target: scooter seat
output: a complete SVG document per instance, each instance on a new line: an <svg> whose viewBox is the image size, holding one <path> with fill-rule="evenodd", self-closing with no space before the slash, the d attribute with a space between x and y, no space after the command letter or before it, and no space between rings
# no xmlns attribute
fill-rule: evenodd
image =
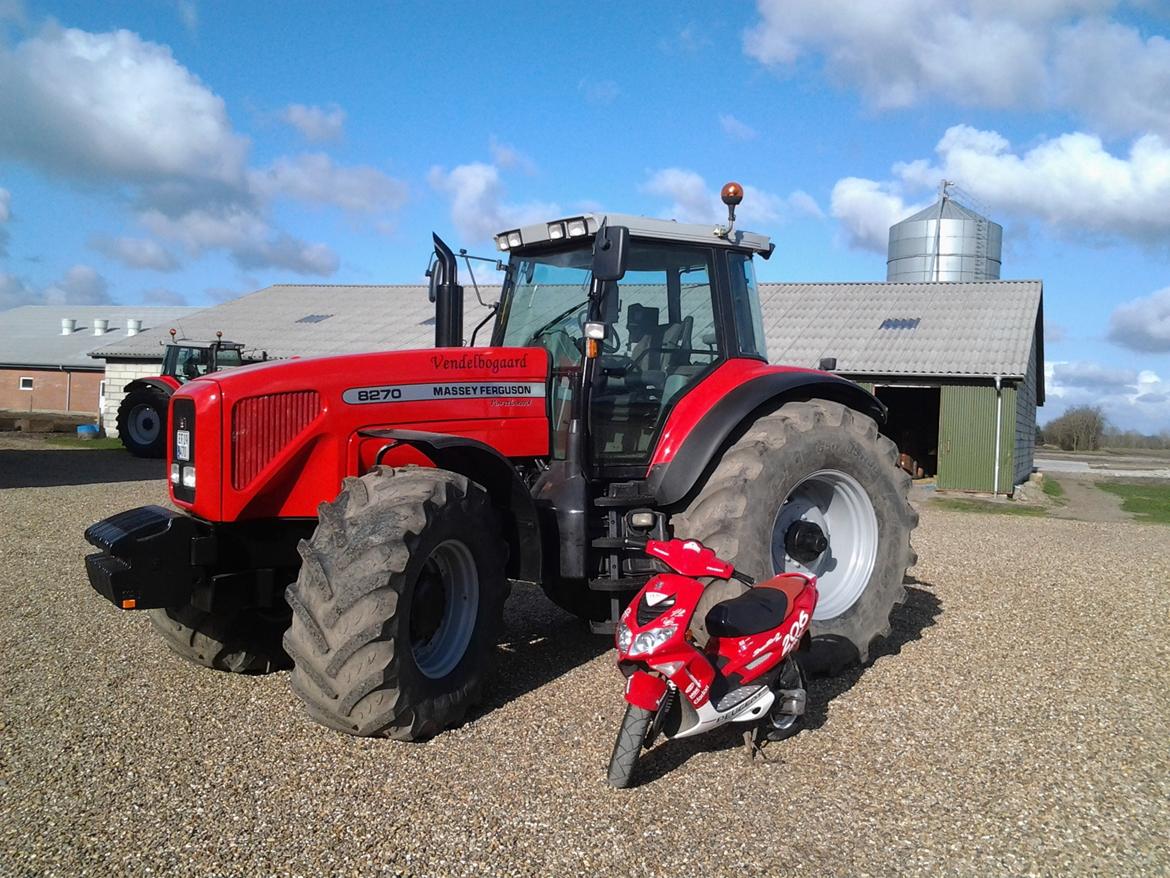
<svg viewBox="0 0 1170 878"><path fill-rule="evenodd" d="M788 611L789 600L784 591L776 588L753 587L738 597L716 604L707 614L705 622L708 633L717 637L740 637L763 632L781 625Z"/></svg>

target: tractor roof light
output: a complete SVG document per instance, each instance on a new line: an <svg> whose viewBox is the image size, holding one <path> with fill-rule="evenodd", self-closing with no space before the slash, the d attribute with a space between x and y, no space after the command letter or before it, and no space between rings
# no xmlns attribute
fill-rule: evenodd
<svg viewBox="0 0 1170 878"><path fill-rule="evenodd" d="M506 234L502 234L496 237L497 248L501 251L507 252L510 249L509 246Z"/></svg>
<svg viewBox="0 0 1170 878"><path fill-rule="evenodd" d="M516 248L521 246L523 242L521 237L520 230L508 232L507 235L507 239L510 248Z"/></svg>
<svg viewBox="0 0 1170 878"><path fill-rule="evenodd" d="M550 240L561 240L566 236L565 225L561 222L548 223L548 233Z"/></svg>
<svg viewBox="0 0 1170 878"><path fill-rule="evenodd" d="M569 237L581 237L586 235L588 230L586 221L584 217L567 220L566 226Z"/></svg>

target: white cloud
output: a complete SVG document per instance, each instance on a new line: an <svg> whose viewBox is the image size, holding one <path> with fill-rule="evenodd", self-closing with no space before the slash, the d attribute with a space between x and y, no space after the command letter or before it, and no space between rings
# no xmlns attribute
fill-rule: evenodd
<svg viewBox="0 0 1170 878"><path fill-rule="evenodd" d="M1080 405L1100 406L1113 426L1123 430L1134 429L1144 433L1156 433L1170 428L1170 382L1166 382L1154 371L1104 365L1096 362L1079 362L1050 361L1045 364L1047 401L1040 415L1046 424L1068 409Z"/></svg>
<svg viewBox="0 0 1170 878"><path fill-rule="evenodd" d="M917 208L905 202L905 193L932 190L942 178L956 182L995 215L1000 212L1045 222L1053 229L1069 235L1107 240L1120 237L1154 246L1163 245L1170 230L1170 212L1164 207L1170 200L1170 143L1153 134L1138 138L1124 155L1111 154L1097 136L1076 132L1044 140L1025 151L1015 152L1008 140L997 133L960 125L949 128L936 146L936 161L922 159L893 165L894 180L881 182L857 178L842 179L834 188L833 211L855 244L883 251L889 222L900 220Z"/></svg>
<svg viewBox="0 0 1170 878"><path fill-rule="evenodd" d="M850 177L837 181L831 194L830 213L839 220L849 245L884 253L888 248L888 237L889 227L906 216L922 208L925 204L910 205L905 201L896 185L854 177Z"/></svg>
<svg viewBox="0 0 1170 878"><path fill-rule="evenodd" d="M105 278L90 266L79 264L70 268L63 277L41 289L35 288L22 279L0 271L0 311L25 304L37 304L60 305L68 304L85 305L107 304L112 301Z"/></svg>
<svg viewBox="0 0 1170 878"><path fill-rule="evenodd" d="M38 293L23 280L13 275L0 271L0 311L26 304L32 304L38 302Z"/></svg>
<svg viewBox="0 0 1170 878"><path fill-rule="evenodd" d="M758 0L760 20L744 34L745 52L767 66L790 70L807 55L822 61L827 74L842 85L858 88L871 104L882 109L908 107L937 97L965 106L1008 108L1053 107L1077 112L1093 126L1116 134L1135 134L1152 129L1170 135L1170 42L1158 35L1144 38L1136 28L1104 17L1120 5L1120 0L1052 0L1022 3L1003 0L856 0L850 3L824 3L817 0Z"/></svg>
<svg viewBox="0 0 1170 878"><path fill-rule="evenodd" d="M141 216L142 224L156 236L176 242L194 257L215 249L225 249L240 267L246 269L276 267L302 274L329 276L337 270L339 263L337 255L325 244L305 242L273 228L259 215L243 206L231 204L225 206L193 209L172 217L159 210L146 210Z"/></svg>
<svg viewBox="0 0 1170 878"><path fill-rule="evenodd" d="M180 266L175 256L156 241L149 239L120 236L115 238L96 237L90 244L97 250L112 259L132 268L160 271L174 271Z"/></svg>
<svg viewBox="0 0 1170 878"><path fill-rule="evenodd" d="M757 131L731 114L720 114L719 119L721 127L726 135L733 140L744 142L754 140L759 136Z"/></svg>
<svg viewBox="0 0 1170 878"><path fill-rule="evenodd" d="M537 202L514 204L504 202L505 191L498 167L480 161L457 166L449 171L439 166L432 167L427 177L432 187L450 198L452 220L460 234L470 242L481 242L489 239L496 233L525 224L553 218L561 214L557 204Z"/></svg>
<svg viewBox="0 0 1170 878"><path fill-rule="evenodd" d="M502 143L492 136L489 142L489 148L493 162L498 168L506 170L517 169L529 174L535 173L537 169L534 161L524 153L509 145Z"/></svg>
<svg viewBox="0 0 1170 878"><path fill-rule="evenodd" d="M1108 338L1116 344L1141 352L1170 353L1170 286L1146 297L1134 299L1117 307L1111 315Z"/></svg>
<svg viewBox="0 0 1170 878"><path fill-rule="evenodd" d="M647 194L669 200L671 205L660 214L665 218L691 223L721 224L726 222L727 209L720 199L719 189L709 187L703 177L692 170L677 168L654 170L640 189ZM762 225L779 222L795 213L816 216L823 215L811 196L799 189L785 198L749 185L744 185L744 198L737 210L737 227L747 228L754 224Z"/></svg>
<svg viewBox="0 0 1170 878"><path fill-rule="evenodd" d="M370 166L339 166L328 156L322 153L279 158L268 168L250 174L252 190L264 198L288 197L314 204L332 205L354 213L375 213L398 209L406 201L407 189L405 184Z"/></svg>
<svg viewBox="0 0 1170 878"><path fill-rule="evenodd" d="M172 178L240 183L249 142L232 130L223 101L174 59L168 47L145 41L132 32L95 33L51 27L11 49L0 47L0 132L0 153L47 170L83 179L146 182Z"/></svg>
<svg viewBox="0 0 1170 878"><path fill-rule="evenodd" d="M346 112L336 104L330 104L326 107L295 103L289 105L281 112L280 117L285 123L298 130L305 139L312 143L321 143L342 138Z"/></svg>

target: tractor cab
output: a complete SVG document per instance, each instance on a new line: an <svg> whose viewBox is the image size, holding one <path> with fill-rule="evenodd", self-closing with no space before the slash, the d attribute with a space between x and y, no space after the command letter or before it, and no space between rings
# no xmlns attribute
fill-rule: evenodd
<svg viewBox="0 0 1170 878"><path fill-rule="evenodd" d="M496 239L499 249L508 253L508 267L492 341L493 346L545 348L551 359L550 409L554 459L564 459L569 453L574 394L581 394L587 418L588 455L599 473L618 477L644 471L668 411L683 395L729 358L767 359L752 258L755 253L768 257L774 249L766 237L721 226L696 226L627 215L587 215L503 232ZM610 268L608 279L599 278L598 252L623 238L621 259Z"/></svg>
<svg viewBox="0 0 1170 878"><path fill-rule="evenodd" d="M243 344L224 340L218 337L215 341L205 342L183 339L176 339L172 331L172 340L166 347L163 364L162 375L171 377L183 384L192 379L224 369L237 367L243 364L242 354Z"/></svg>

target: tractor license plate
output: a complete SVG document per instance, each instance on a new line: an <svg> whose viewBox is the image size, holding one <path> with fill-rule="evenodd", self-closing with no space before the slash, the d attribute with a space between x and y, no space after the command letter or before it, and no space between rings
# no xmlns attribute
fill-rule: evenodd
<svg viewBox="0 0 1170 878"><path fill-rule="evenodd" d="M175 436L176 458L181 461L190 461L190 432L187 430L177 430Z"/></svg>

